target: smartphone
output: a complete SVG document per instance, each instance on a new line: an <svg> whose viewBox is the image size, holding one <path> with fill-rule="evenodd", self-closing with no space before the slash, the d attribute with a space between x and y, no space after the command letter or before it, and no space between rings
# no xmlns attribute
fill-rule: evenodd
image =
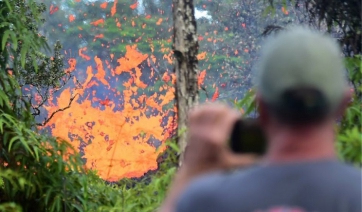
<svg viewBox="0 0 362 212"><path fill-rule="evenodd" d="M254 154L261 155L265 154L267 147L267 142L266 137L262 129L259 124L257 119L248 118L244 119L239 119L234 125L233 131L232 131L229 144L231 151L237 154L245 154L249 153Z"/></svg>

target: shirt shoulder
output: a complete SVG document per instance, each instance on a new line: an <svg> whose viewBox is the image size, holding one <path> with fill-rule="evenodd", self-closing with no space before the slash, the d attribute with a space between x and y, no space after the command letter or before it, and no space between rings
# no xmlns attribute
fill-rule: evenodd
<svg viewBox="0 0 362 212"><path fill-rule="evenodd" d="M320 199L321 203L328 203L329 207L332 203L336 208L343 209L338 211L347 211L361 211L361 170L347 164L331 161L323 162L293 164L263 167L253 167L236 171L232 173L216 173L200 177L192 182L182 194L176 206L176 212L184 212L195 211L199 212L224 211L232 211L236 208L245 211L249 211L262 206L266 208L275 205L294 203L301 206L315 208L315 203L308 202L308 199ZM285 195L275 195L275 193L282 193ZM322 204L319 208L326 207ZM320 211L333 211L333 210L322 210Z"/></svg>
<svg viewBox="0 0 362 212"><path fill-rule="evenodd" d="M185 212L196 211L200 212L205 211L217 211L215 207L219 207L218 200L221 200L216 196L220 191L220 186L224 183L228 181L229 175L224 173L215 173L213 174L206 175L198 178L193 181L182 194L176 206L176 212Z"/></svg>

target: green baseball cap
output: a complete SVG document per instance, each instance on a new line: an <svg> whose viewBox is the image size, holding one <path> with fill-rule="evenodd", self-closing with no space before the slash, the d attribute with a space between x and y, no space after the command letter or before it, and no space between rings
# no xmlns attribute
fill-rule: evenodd
<svg viewBox="0 0 362 212"><path fill-rule="evenodd" d="M332 113L341 103L344 93L348 87L347 80L344 73L343 56L339 45L335 39L329 36L303 26L299 26L289 28L269 37L265 43L260 60L257 66L256 83L257 89L262 98L267 103L282 111L281 112L290 110L296 112L305 110L304 112L322 105L319 109L319 112L328 113ZM300 93L292 91L298 91L299 88Z"/></svg>

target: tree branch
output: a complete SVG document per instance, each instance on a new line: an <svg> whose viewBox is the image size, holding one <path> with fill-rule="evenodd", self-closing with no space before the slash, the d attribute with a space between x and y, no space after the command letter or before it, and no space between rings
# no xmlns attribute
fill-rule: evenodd
<svg viewBox="0 0 362 212"><path fill-rule="evenodd" d="M53 112L49 117L50 118L44 119L46 120L42 123L38 123L35 125L40 126L45 126L53 117L56 113L61 112L67 109L69 109L73 101L78 94L75 95L75 96L70 99L68 106L64 107L65 108L61 108Z"/></svg>

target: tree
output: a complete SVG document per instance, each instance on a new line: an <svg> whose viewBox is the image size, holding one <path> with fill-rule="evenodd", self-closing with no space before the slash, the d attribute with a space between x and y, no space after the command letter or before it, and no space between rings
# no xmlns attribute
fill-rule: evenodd
<svg viewBox="0 0 362 212"><path fill-rule="evenodd" d="M196 34L197 29L194 9L193 0L173 0L173 7L174 29L174 44L173 48L175 60L174 72L176 75L176 97L178 117L178 129L179 131L186 128L186 123L188 110L198 102L198 83L197 79L198 73L197 67L198 61L197 57L198 51L198 42ZM181 162L187 145L186 133L181 133L177 139L181 152Z"/></svg>
<svg viewBox="0 0 362 212"><path fill-rule="evenodd" d="M362 14L361 1L357 0L331 0L327 1L323 0L295 0L293 1L289 0L288 2L294 2L294 8L302 8L307 15L309 25L310 24L316 25L318 28L323 27L327 28L327 31L334 34L340 41L344 49L345 56L352 56L357 54L361 54L361 32L361 24ZM271 7L275 7L277 5L287 2L286 0L269 0Z"/></svg>

